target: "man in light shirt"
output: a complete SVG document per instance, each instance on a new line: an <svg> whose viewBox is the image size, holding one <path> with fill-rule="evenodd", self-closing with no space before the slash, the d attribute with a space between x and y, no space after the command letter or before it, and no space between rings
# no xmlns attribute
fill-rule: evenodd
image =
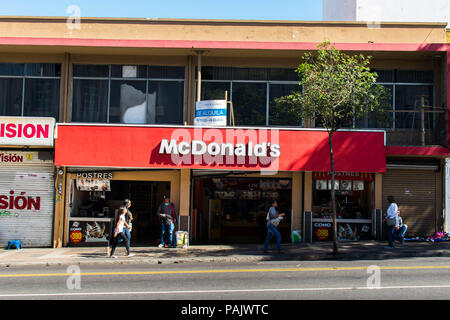
<svg viewBox="0 0 450 320"><path fill-rule="evenodd" d="M388 196L387 199L390 204L387 210L386 220L393 219L395 219L395 224L396 225L392 226L387 225L387 236L389 245L384 248L387 249L393 249L394 247L393 239L394 235L394 230L399 230L398 208L398 207L393 196Z"/></svg>

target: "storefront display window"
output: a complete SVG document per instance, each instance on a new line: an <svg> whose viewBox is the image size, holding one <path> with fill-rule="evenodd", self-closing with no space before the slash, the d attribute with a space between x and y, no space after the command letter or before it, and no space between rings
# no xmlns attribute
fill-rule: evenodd
<svg viewBox="0 0 450 320"><path fill-rule="evenodd" d="M114 222L117 218L117 209L122 206L125 199L131 200L132 205L130 209L134 219L131 234L131 240L133 244L140 243L146 243L157 244L160 234L160 224L155 212L162 201L164 195L170 194L170 182L115 180L115 172L84 172L82 173L73 173L70 182L69 205L68 242L70 246L78 246L106 244L114 228Z"/></svg>
<svg viewBox="0 0 450 320"><path fill-rule="evenodd" d="M353 241L371 238L371 230L373 209L373 175L369 173L336 173L335 182L336 206L338 225L338 237L339 241ZM314 172L313 187L313 234L315 240L332 240L332 214L331 191L331 175L328 173L322 173Z"/></svg>
<svg viewBox="0 0 450 320"><path fill-rule="evenodd" d="M286 220L278 226L286 242L290 239L290 220L292 201L292 188L290 179L268 179L216 177L214 178L200 178L195 180L195 209L198 214L198 223L196 227L200 229L201 236L197 240L203 241L240 242L259 242L264 239L267 231L266 226L267 222L266 216L273 200L278 200L278 211L286 214Z"/></svg>

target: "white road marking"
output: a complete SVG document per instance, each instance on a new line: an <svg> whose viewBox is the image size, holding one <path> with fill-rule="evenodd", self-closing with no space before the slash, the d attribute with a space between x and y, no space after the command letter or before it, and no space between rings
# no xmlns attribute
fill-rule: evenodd
<svg viewBox="0 0 450 320"><path fill-rule="evenodd" d="M24 297L65 296L84 296L107 295L140 295L163 294L189 294L212 293L228 293L251 292L269 292L310 291L331 291L354 290L381 290L404 289L450 289L450 285L424 285L420 286L389 286L376 288L372 287L339 287L317 288L277 288L255 289L233 289L211 290L194 290L172 291L154 291L132 292L89 292L81 293L83 292L60 293L35 293L13 294L0 294L0 298Z"/></svg>

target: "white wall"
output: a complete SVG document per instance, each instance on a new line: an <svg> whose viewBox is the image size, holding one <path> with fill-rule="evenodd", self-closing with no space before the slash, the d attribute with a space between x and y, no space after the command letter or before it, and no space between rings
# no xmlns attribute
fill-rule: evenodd
<svg viewBox="0 0 450 320"><path fill-rule="evenodd" d="M338 21L362 21L373 22L377 21L382 22L447 22L450 28L450 0L353 0L323 0L323 20Z"/></svg>

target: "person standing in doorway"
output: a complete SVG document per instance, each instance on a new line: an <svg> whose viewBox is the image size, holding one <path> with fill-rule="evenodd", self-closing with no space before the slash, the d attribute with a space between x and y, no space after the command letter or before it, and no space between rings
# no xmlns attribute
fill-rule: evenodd
<svg viewBox="0 0 450 320"><path fill-rule="evenodd" d="M167 248L169 247L173 247L173 233L177 219L176 216L175 206L170 200L170 196L164 195L164 202L159 206L157 214L159 218L161 225L161 239L160 244L157 246L161 248L163 247ZM165 238L168 234L168 243L165 243Z"/></svg>
<svg viewBox="0 0 450 320"><path fill-rule="evenodd" d="M274 200L268 212L267 217L267 231L268 229L267 235L264 246L264 253L268 253L268 249L269 243L272 237L275 235L277 243L278 254L279 253L283 253L281 249L281 235L277 228L278 225L281 220L285 217L285 213L278 213L277 209L276 209L278 204L276 200Z"/></svg>
<svg viewBox="0 0 450 320"><path fill-rule="evenodd" d="M398 207L393 196L389 196L388 195L387 200L390 204L387 210L386 218L387 236L388 242L388 246L385 247L385 249L393 249L394 247L393 239L394 235L394 230L399 230L398 208Z"/></svg>
<svg viewBox="0 0 450 320"><path fill-rule="evenodd" d="M125 220L126 222L129 226L129 228L124 228L124 233L128 239L128 245L130 248L131 236L132 226L133 216L130 210L129 209L131 205L131 200L127 199L125 199L123 205L126 209L127 211L125 215Z"/></svg>
<svg viewBox="0 0 450 320"><path fill-rule="evenodd" d="M120 238L121 239L122 239L126 247L127 255L129 257L133 256L133 254L130 254L130 249L128 245L128 240L125 235L124 232L124 228L129 228L129 225L127 224L125 216L127 211L125 207L120 207L119 210L119 215L115 228L114 234L114 238L111 249L110 257L113 258L117 258L114 254L116 248Z"/></svg>

